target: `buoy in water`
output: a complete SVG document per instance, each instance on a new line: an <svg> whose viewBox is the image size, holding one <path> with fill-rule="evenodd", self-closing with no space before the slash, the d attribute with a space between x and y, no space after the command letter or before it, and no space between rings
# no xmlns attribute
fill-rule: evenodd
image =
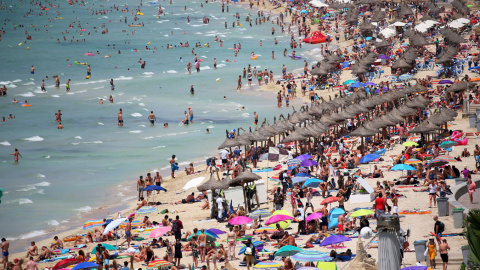
<svg viewBox="0 0 480 270"><path fill-rule="evenodd" d="M21 46L22 44L23 43L19 43L18 46Z"/></svg>
<svg viewBox="0 0 480 270"><path fill-rule="evenodd" d="M87 74L86 79L90 79L90 75L88 75Z"/></svg>
<svg viewBox="0 0 480 270"><path fill-rule="evenodd" d="M31 48L27 47L27 51L28 50Z"/></svg>
<svg viewBox="0 0 480 270"><path fill-rule="evenodd" d="M220 78L217 78L216 80L217 82L220 81Z"/></svg>

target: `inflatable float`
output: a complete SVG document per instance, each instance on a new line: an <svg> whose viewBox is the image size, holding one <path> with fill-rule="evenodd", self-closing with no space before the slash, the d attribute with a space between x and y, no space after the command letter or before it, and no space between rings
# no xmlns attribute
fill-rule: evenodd
<svg viewBox="0 0 480 270"><path fill-rule="evenodd" d="M131 27L139 27L142 25L140 24L135 25L131 24L131 25L128 26Z"/></svg>
<svg viewBox="0 0 480 270"><path fill-rule="evenodd" d="M67 237L63 238L63 241L66 242L70 242L75 241L81 239L81 236L69 236L71 237Z"/></svg>
<svg viewBox="0 0 480 270"><path fill-rule="evenodd" d="M290 58L295 59L301 59L301 57L299 56L295 56L293 57L292 55L288 55Z"/></svg>
<svg viewBox="0 0 480 270"><path fill-rule="evenodd" d="M23 107L30 107L32 105L30 104L22 104Z"/></svg>
<svg viewBox="0 0 480 270"><path fill-rule="evenodd" d="M467 145L468 143L468 139L461 131L455 130L457 131L453 131L452 134L449 138L449 139L443 141L448 141L448 140L452 141L457 142L457 145Z"/></svg>
<svg viewBox="0 0 480 270"><path fill-rule="evenodd" d="M90 77L92 76L88 75L87 74L86 79L90 79Z"/></svg>
<svg viewBox="0 0 480 270"><path fill-rule="evenodd" d="M327 37L319 32L320 31L315 31L308 37L302 40L306 43L316 44L320 43L324 43L328 42L327 39Z"/></svg>
<svg viewBox="0 0 480 270"><path fill-rule="evenodd" d="M81 65L87 65L89 64L85 63L74 61L74 64Z"/></svg>
<svg viewBox="0 0 480 270"><path fill-rule="evenodd" d="M251 58L251 60L255 60L258 59L258 55L252 55Z"/></svg>
<svg viewBox="0 0 480 270"><path fill-rule="evenodd" d="M92 53L85 53L84 55L90 56L94 56L96 54Z"/></svg>
<svg viewBox="0 0 480 270"><path fill-rule="evenodd" d="M136 15L145 15L141 12L137 12Z"/></svg>

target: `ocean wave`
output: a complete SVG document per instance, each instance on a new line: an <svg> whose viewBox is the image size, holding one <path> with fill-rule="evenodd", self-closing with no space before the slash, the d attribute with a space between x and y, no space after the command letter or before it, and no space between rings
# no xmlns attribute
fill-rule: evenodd
<svg viewBox="0 0 480 270"><path fill-rule="evenodd" d="M149 136L147 137L141 138L147 140L149 139L153 139L154 137L153 136Z"/></svg>
<svg viewBox="0 0 480 270"><path fill-rule="evenodd" d="M138 134L144 132L141 130L132 130L128 132Z"/></svg>
<svg viewBox="0 0 480 270"><path fill-rule="evenodd" d="M57 98L61 97L58 95L51 95L51 97Z"/></svg>
<svg viewBox="0 0 480 270"><path fill-rule="evenodd" d="M51 220L46 223L51 226L57 226L61 224L56 220Z"/></svg>
<svg viewBox="0 0 480 270"><path fill-rule="evenodd" d="M17 79L11 82L15 83L18 83L22 81L21 79Z"/></svg>
<svg viewBox="0 0 480 270"><path fill-rule="evenodd" d="M47 93L39 89L32 92L35 92L33 93L40 94L45 94Z"/></svg>
<svg viewBox="0 0 480 270"><path fill-rule="evenodd" d="M93 210L92 207L88 206L83 206L85 207L81 207L73 210L80 212L81 213L87 213L92 211Z"/></svg>
<svg viewBox="0 0 480 270"><path fill-rule="evenodd" d="M244 113L243 112L242 117L247 118L251 115L248 113Z"/></svg>
<svg viewBox="0 0 480 270"><path fill-rule="evenodd" d="M167 147L162 145L161 146L157 146L152 148L153 150Z"/></svg>
<svg viewBox="0 0 480 270"><path fill-rule="evenodd" d="M210 129L216 128L212 125L210 125L208 126L206 127Z"/></svg>
<svg viewBox="0 0 480 270"><path fill-rule="evenodd" d="M201 65L200 70L208 70L212 68L209 66L202 66Z"/></svg>
<svg viewBox="0 0 480 270"><path fill-rule="evenodd" d="M29 200L31 199L25 198L19 198L21 199L14 200L14 202L18 202L19 205L28 204L33 204L33 201Z"/></svg>
<svg viewBox="0 0 480 270"><path fill-rule="evenodd" d="M142 117L142 114L138 113L132 113L131 115L132 117L136 117L137 118Z"/></svg>
<svg viewBox="0 0 480 270"><path fill-rule="evenodd" d="M152 72L145 72L141 74L148 75L153 75L156 73Z"/></svg>
<svg viewBox="0 0 480 270"><path fill-rule="evenodd" d="M43 158L50 159L50 155L48 155Z"/></svg>
<svg viewBox="0 0 480 270"><path fill-rule="evenodd" d="M34 230L36 231L29 232L25 234L18 236L19 237L9 238L7 237L6 239L11 241L16 240L22 240L26 239L35 238L42 235L45 235L47 232L43 230Z"/></svg>
<svg viewBox="0 0 480 270"><path fill-rule="evenodd" d="M8 88L16 88L17 86L13 84L9 84L5 86Z"/></svg>
<svg viewBox="0 0 480 270"><path fill-rule="evenodd" d="M81 142L84 144L101 144L104 142L102 141L93 141L89 142Z"/></svg>
<svg viewBox="0 0 480 270"><path fill-rule="evenodd" d="M76 136L73 138L81 140L83 138L80 136Z"/></svg>
<svg viewBox="0 0 480 270"><path fill-rule="evenodd" d="M167 73L172 74L179 73L177 71L173 70L169 70L167 71L165 72Z"/></svg>
<svg viewBox="0 0 480 270"><path fill-rule="evenodd" d="M35 95L31 92L25 92L27 93L19 94L18 95L18 96L27 97L34 97Z"/></svg>
<svg viewBox="0 0 480 270"><path fill-rule="evenodd" d="M253 39L253 37L251 36L244 36L241 38L246 39Z"/></svg>
<svg viewBox="0 0 480 270"><path fill-rule="evenodd" d="M192 24L189 26L196 27L200 27L204 25L192 25Z"/></svg>
<svg viewBox="0 0 480 270"><path fill-rule="evenodd" d="M98 125L103 126L104 124L105 123L99 122L97 122Z"/></svg>
<svg viewBox="0 0 480 270"><path fill-rule="evenodd" d="M132 200L138 198L135 196L128 196L130 197L126 197L122 199L122 202L124 202Z"/></svg>
<svg viewBox="0 0 480 270"><path fill-rule="evenodd" d="M39 136L34 136L29 138L24 138L23 140L35 142L42 141L45 139Z"/></svg>
<svg viewBox="0 0 480 270"><path fill-rule="evenodd" d="M140 125L138 126L140 127L146 127L146 125L142 124Z"/></svg>
<svg viewBox="0 0 480 270"><path fill-rule="evenodd" d="M217 68L221 67L225 67L227 65L222 63L221 64L217 64Z"/></svg>
<svg viewBox="0 0 480 270"><path fill-rule="evenodd" d="M8 146L12 145L7 141L2 141L4 142L0 142L0 145Z"/></svg>
<svg viewBox="0 0 480 270"><path fill-rule="evenodd" d="M38 178L44 178L47 177L43 174L39 173L35 176Z"/></svg>
<svg viewBox="0 0 480 270"><path fill-rule="evenodd" d="M28 82L24 84L22 84L26 86L31 85L35 85L35 83L33 82Z"/></svg>
<svg viewBox="0 0 480 270"><path fill-rule="evenodd" d="M120 76L120 77L113 79L116 80L132 80L133 78L134 77L130 77Z"/></svg>
<svg viewBox="0 0 480 270"><path fill-rule="evenodd" d="M18 189L15 191L24 192L32 190L35 190L36 188L35 186L29 185L31 186L27 186L24 188Z"/></svg>
<svg viewBox="0 0 480 270"><path fill-rule="evenodd" d="M201 32L196 32L193 34L202 35L204 34Z"/></svg>

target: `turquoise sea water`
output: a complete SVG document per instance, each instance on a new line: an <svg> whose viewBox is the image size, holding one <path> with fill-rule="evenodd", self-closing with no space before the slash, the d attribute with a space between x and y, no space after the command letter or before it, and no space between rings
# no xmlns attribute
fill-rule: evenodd
<svg viewBox="0 0 480 270"><path fill-rule="evenodd" d="M282 35L279 27L270 23L249 27L244 19L249 12L256 18L256 12L230 4L230 13L221 13L221 2L203 3L203 9L198 1L146 2L140 8L144 15L137 18L145 27L127 27L134 21L132 13L140 1L87 1L84 6L69 6L66 1L48 1L61 7L49 7L48 16L36 5L11 0L3 1L0 16L3 21L0 48L0 85L8 87L8 97L0 97L0 117L12 114L17 118L0 123L0 187L5 190L0 207L0 235L21 243L32 240L53 230L60 230L80 225L79 221L92 216L101 206L105 215L105 206L120 205L135 198L135 182L138 176L158 169L167 177L168 159L175 153L181 166L215 154L217 146L223 141L226 129L252 126L254 110L263 118L290 112L289 108L276 108L275 94L245 87L239 92L235 91L238 76L247 65L257 66L257 70L270 69L278 76L284 63L289 70L303 67L303 61L282 57L283 49L289 47L289 35ZM186 63L194 61L193 49L202 60L200 73L187 74ZM183 112L192 106L195 117L194 124L182 127ZM58 130L54 115L58 109L62 111L63 130ZM86 81L86 66L74 64L74 61L89 63L92 68L92 77ZM190 48L165 49L166 44L177 44L190 42ZM157 116L156 126L152 127L146 119L151 109ZM240 14L243 27L231 27L236 11ZM16 166L13 161L14 148L18 148L23 157ZM124 127L117 127L117 111L123 109ZM240 41L243 47L236 58L231 47ZM22 101L27 100L31 108L11 103L14 98ZM54 88L53 74L60 76L60 89ZM195 42L210 43L210 48L194 48ZM159 3L167 16L156 17ZM40 90L40 82L47 76L45 93ZM272 26L276 28L277 47L273 43ZM215 35L224 40L223 47L214 42ZM259 56L258 61L249 60L252 50ZM70 78L71 91L67 93L64 86ZM140 69L139 58L146 62L146 69ZM210 24L202 24L203 15L210 18ZM114 79L115 91L110 91L110 78ZM196 92L193 97L188 91L193 83ZM144 50L148 43L150 48L157 47L156 52ZM217 70L213 69L213 57L217 57ZM35 74L30 74L30 65L36 66ZM26 42L26 31L34 38ZM275 50L276 60L271 59L271 50ZM91 14L100 10L107 10L105 14ZM162 128L164 121L169 123L169 129ZM114 103L107 102L110 95L114 97ZM128 4L129 13L121 12ZM98 104L101 97L106 101L103 105ZM94 52L95 56L86 56L86 52ZM120 11L111 10L115 3ZM109 34L100 34L107 27ZM204 133L208 127L212 134ZM226 58L237 62L225 62ZM127 25L122 21L127 16ZM261 39L264 46L258 47ZM297 55L304 55L297 49ZM184 62L177 61L181 56Z"/></svg>

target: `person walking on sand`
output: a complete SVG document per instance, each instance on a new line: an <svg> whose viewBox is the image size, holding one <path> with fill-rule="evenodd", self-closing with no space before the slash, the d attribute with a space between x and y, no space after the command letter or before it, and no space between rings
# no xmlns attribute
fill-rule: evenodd
<svg viewBox="0 0 480 270"><path fill-rule="evenodd" d="M448 250L450 250L450 248L448 244L446 239L443 239L442 243L439 244L439 250L440 256L442 260L443 264L443 270L447 270L448 260Z"/></svg>
<svg viewBox="0 0 480 270"><path fill-rule="evenodd" d="M2 243L1 245L3 262L4 269L7 269L9 251L9 245L10 243L4 238L1 239Z"/></svg>
<svg viewBox="0 0 480 270"><path fill-rule="evenodd" d="M26 265L26 270L38 270L38 268L37 264L34 260L33 257L30 257L30 258Z"/></svg>
<svg viewBox="0 0 480 270"><path fill-rule="evenodd" d="M235 256L236 238L237 240L236 234L233 230L234 227L232 225L229 229L229 232L227 233L228 249L228 256L232 261L238 258L235 257Z"/></svg>
<svg viewBox="0 0 480 270"><path fill-rule="evenodd" d="M131 232L133 217L130 217L128 220L128 222L125 228L125 232L126 240L122 243L120 244L123 245L126 241L128 249L130 247L131 237Z"/></svg>
<svg viewBox="0 0 480 270"><path fill-rule="evenodd" d="M17 148L16 147L14 153L9 154L14 156L15 163L18 163L19 159L19 157L22 157L23 158L21 154L19 152Z"/></svg>
<svg viewBox="0 0 480 270"><path fill-rule="evenodd" d="M150 122L151 126L154 126L154 122L156 121L156 117L153 112L152 110L151 112L148 117L148 118Z"/></svg>
<svg viewBox="0 0 480 270"><path fill-rule="evenodd" d="M141 175L137 181L138 198L138 201L140 201L140 199L143 195L143 191L145 187L145 181L143 180L143 176L142 177Z"/></svg>
<svg viewBox="0 0 480 270"><path fill-rule="evenodd" d="M435 268L436 267L435 256L436 258L437 249L436 244L434 240L434 236L431 236L427 245L427 254L430 262L430 266L431 268Z"/></svg>

